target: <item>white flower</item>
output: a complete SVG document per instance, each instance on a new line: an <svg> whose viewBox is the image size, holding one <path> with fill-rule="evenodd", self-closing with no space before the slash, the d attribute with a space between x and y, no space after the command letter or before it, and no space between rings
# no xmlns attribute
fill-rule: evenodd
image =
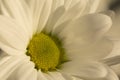
<svg viewBox="0 0 120 80"><path fill-rule="evenodd" d="M4 16L0 15L0 47L4 52L1 54L5 55L0 60L0 80L56 80L118 80L117 76L105 65L99 62L98 61L108 55L112 48L112 44L110 40L107 39L104 35L109 29L111 25L111 19L107 16L99 13L93 14L96 11L99 0L43 0L29 0L25 2L22 0L1 0L1 11Z"/></svg>

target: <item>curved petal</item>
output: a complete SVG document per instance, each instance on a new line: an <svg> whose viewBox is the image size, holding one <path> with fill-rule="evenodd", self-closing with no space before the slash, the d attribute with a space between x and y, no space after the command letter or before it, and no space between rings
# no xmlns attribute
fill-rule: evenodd
<svg viewBox="0 0 120 80"><path fill-rule="evenodd" d="M117 65L112 65L111 67L114 72L119 76L120 76L120 64L115 64Z"/></svg>
<svg viewBox="0 0 120 80"><path fill-rule="evenodd" d="M79 77L73 77L73 79L71 80L84 80L79 78Z"/></svg>
<svg viewBox="0 0 120 80"><path fill-rule="evenodd" d="M118 13L117 12L113 19L113 24L111 28L107 34L107 36L111 38L113 40L120 40L120 14Z"/></svg>
<svg viewBox="0 0 120 80"><path fill-rule="evenodd" d="M66 80L62 75L61 73L57 72L49 72L48 74L44 74L47 79L50 80Z"/></svg>
<svg viewBox="0 0 120 80"><path fill-rule="evenodd" d="M100 1L101 0L65 0L65 4L64 4L66 9L69 9L78 3L78 2L83 3L81 4L80 4L81 6L84 2L86 4L82 5L84 6L84 10L82 14L85 15L83 14L94 13L95 12L99 5Z"/></svg>
<svg viewBox="0 0 120 80"><path fill-rule="evenodd" d="M120 56L120 40L112 40L113 44L113 48L109 55L105 57L108 58L112 58L113 57Z"/></svg>
<svg viewBox="0 0 120 80"><path fill-rule="evenodd" d="M53 0L53 2L51 12L57 11L56 10L56 9L64 5L64 0Z"/></svg>
<svg viewBox="0 0 120 80"><path fill-rule="evenodd" d="M80 77L81 79L88 78L93 78L91 79L104 77L107 75L107 70L103 64L96 62L90 61L92 62L88 61L70 61L72 62L67 62L62 65L61 72L67 73L73 76Z"/></svg>
<svg viewBox="0 0 120 80"><path fill-rule="evenodd" d="M43 74L41 70L39 70L37 76L37 80L49 80L51 79L47 79L44 74L44 72Z"/></svg>
<svg viewBox="0 0 120 80"><path fill-rule="evenodd" d="M1 5L2 13L5 15L16 19L16 20L20 25L25 26L23 27L25 31L26 30L27 35L31 37L32 35L32 25L31 27L32 23L31 20L32 22L31 14L27 5L24 0L13 0L15 1L11 0L1 0Z"/></svg>
<svg viewBox="0 0 120 80"><path fill-rule="evenodd" d="M34 69L34 64L33 63L29 61L28 63L28 61L24 61L13 73L13 75L12 75L7 79L10 80L37 80L37 71L38 70Z"/></svg>
<svg viewBox="0 0 120 80"><path fill-rule="evenodd" d="M107 75L105 77L97 78L92 79L94 78L88 78L86 79L85 77L85 80L119 80L118 76L111 70L113 69L110 69L110 68L106 66L106 68L108 71Z"/></svg>
<svg viewBox="0 0 120 80"><path fill-rule="evenodd" d="M88 12L86 13L92 13L96 12L97 9L99 5L101 0L88 0L87 8ZM85 10L86 10L86 9L85 8Z"/></svg>
<svg viewBox="0 0 120 80"><path fill-rule="evenodd" d="M55 34L56 32L56 28L58 27L65 22L70 21L76 18L80 15L81 15L82 12L84 8L84 4L86 4L81 2L83 1L79 1L79 2L68 10L66 10L63 14L57 21L53 28L53 29L52 33Z"/></svg>
<svg viewBox="0 0 120 80"><path fill-rule="evenodd" d="M61 72L63 73L61 73L62 75L65 79L66 80L76 80L74 77L66 73ZM81 79L80 78L80 80L81 80Z"/></svg>
<svg viewBox="0 0 120 80"><path fill-rule="evenodd" d="M41 32L41 31L45 26L47 22L51 12L52 4L53 1L51 0L46 0L41 13L39 18L38 29L37 27L37 32Z"/></svg>
<svg viewBox="0 0 120 80"><path fill-rule="evenodd" d="M115 2L115 0L100 0L99 5L97 8L97 12L105 11L109 9L111 4Z"/></svg>
<svg viewBox="0 0 120 80"><path fill-rule="evenodd" d="M109 40L105 38L104 38L99 41L95 43L90 44L92 45L81 46L79 45L79 41L75 42L72 43L72 44L65 46L66 51L67 55L68 56L70 60L77 60L82 59L80 60L84 59L82 60L86 59L89 60L90 59L95 60L99 60L104 58L109 55L112 50L113 46L112 42Z"/></svg>
<svg viewBox="0 0 120 80"><path fill-rule="evenodd" d="M28 35L27 37L27 35L23 29L23 27L19 26L13 19L2 16L0 16L0 25L1 23L0 32L0 48L6 52L8 53L8 52L13 54L13 51L14 52L19 52L17 51L22 52L24 52L22 53L26 52L26 48L28 43L29 37ZM12 52L9 52L10 50ZM16 54L18 53L14 53L15 54ZM7 51L8 49L9 51Z"/></svg>
<svg viewBox="0 0 120 80"><path fill-rule="evenodd" d="M58 35L60 38L65 38L67 39L65 43L64 41L65 44L68 40L71 40L71 37L69 36L72 36L72 40L77 40L78 38L78 40L81 44L82 45L94 42L101 38L110 28L112 24L112 22L110 18L110 17L107 16L102 14L90 14L79 18L78 19L73 21L66 26L67 25L63 25L62 28L60 27L55 28L57 29L56 31L55 29L56 34L58 32L57 30L59 30L60 34L59 32Z"/></svg>
<svg viewBox="0 0 120 80"><path fill-rule="evenodd" d="M37 32L40 32L44 27L45 26L51 12L52 4L53 0L31 0L30 3L30 8L32 12L33 22L33 26L35 27L34 30L36 31L37 29Z"/></svg>
<svg viewBox="0 0 120 80"><path fill-rule="evenodd" d="M62 6L58 8L52 13L51 14L49 18L47 23L46 24L45 28L43 29L48 33L50 33L51 32L53 28L56 23L64 13L65 12L65 8Z"/></svg>
<svg viewBox="0 0 120 80"><path fill-rule="evenodd" d="M40 16L42 12L42 10L44 6L46 0L31 0L27 1L29 2L30 9L32 14L33 22L33 26L34 28L33 27L34 33L36 31L39 23Z"/></svg>
<svg viewBox="0 0 120 80"><path fill-rule="evenodd" d="M65 0L65 6L69 6L67 5L72 6L70 8L66 10L62 16L57 20L55 25L53 25L54 27L52 33L55 34L58 32L56 31L62 28L62 29L67 25L63 26L62 24L65 24L63 23L71 21L77 18L86 14L87 13L88 14L89 13L93 13L95 9L94 9L90 7L93 5L90 6L89 2L90 4L90 2L93 3L93 4L98 3L99 3L99 0L96 0L95 3L91 2L93 1L88 2L90 1L86 0L82 1L83 0ZM85 10L88 9L86 8L91 8L91 10L89 9L88 10L90 11ZM89 6L85 6L88 4L87 3L89 4Z"/></svg>
<svg viewBox="0 0 120 80"><path fill-rule="evenodd" d="M24 58L20 57L21 56L17 57L18 56L14 57L15 56L11 57L13 56L7 56L9 57L5 57L1 60L0 61L0 78L1 80L6 79L14 72L17 67L21 65L22 61L22 58L24 61Z"/></svg>
<svg viewBox="0 0 120 80"><path fill-rule="evenodd" d="M113 70L108 68L108 73L106 77L102 79L105 80L119 80L118 76L116 75L118 74L116 74L112 71Z"/></svg>

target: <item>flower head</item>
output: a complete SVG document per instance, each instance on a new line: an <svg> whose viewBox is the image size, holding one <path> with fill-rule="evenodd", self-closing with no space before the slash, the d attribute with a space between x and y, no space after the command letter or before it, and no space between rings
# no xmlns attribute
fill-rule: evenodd
<svg viewBox="0 0 120 80"><path fill-rule="evenodd" d="M62 0L13 0L1 0L1 11L4 16L0 16L0 25L1 23L0 32L0 47L4 52L3 54L7 55L1 59L0 64L0 79L10 79L15 80L13 79L22 80L71 80L79 78L80 79L91 80L104 79L111 80L113 79L117 80L117 76L108 77L115 73L108 69L105 65L97 61L109 54L111 50L112 46L111 41L107 39L104 35L109 29L111 25L111 18L103 14L97 13L93 13L96 11L99 0Z"/></svg>

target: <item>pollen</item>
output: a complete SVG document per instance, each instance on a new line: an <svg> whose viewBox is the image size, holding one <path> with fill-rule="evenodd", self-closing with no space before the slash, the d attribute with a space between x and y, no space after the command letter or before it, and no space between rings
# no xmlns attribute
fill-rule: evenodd
<svg viewBox="0 0 120 80"><path fill-rule="evenodd" d="M40 34L35 34L32 39L31 39L27 48L27 53L26 53L29 57L30 55L31 61L33 61L35 63L35 67L36 69L40 69L45 72L47 71L56 69L56 68L60 62L61 53L58 46L56 44L52 38L47 35L43 33L38 33Z"/></svg>

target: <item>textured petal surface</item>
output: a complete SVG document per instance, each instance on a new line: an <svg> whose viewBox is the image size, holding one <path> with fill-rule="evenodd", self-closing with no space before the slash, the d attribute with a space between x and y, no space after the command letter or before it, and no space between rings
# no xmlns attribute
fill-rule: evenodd
<svg viewBox="0 0 120 80"><path fill-rule="evenodd" d="M62 25L62 29L61 27L57 27L55 31L56 33L59 32L61 32L57 34L62 38L63 36L63 38L66 37L66 38L72 36L75 38L73 39L80 38L79 40L81 44L85 44L90 42L90 43L95 41L96 40L100 39L103 35L104 34L108 31L112 24L111 20L108 16L100 14L90 14L79 18L78 19L73 21L66 26L68 27L64 27L67 25Z"/></svg>
<svg viewBox="0 0 120 80"><path fill-rule="evenodd" d="M116 40L120 40L120 12L116 13L116 14L112 20L113 20L113 24L107 35L110 37L112 38L110 39Z"/></svg>
<svg viewBox="0 0 120 80"><path fill-rule="evenodd" d="M61 72L65 72L72 75L80 77L81 79L88 78L94 78L92 79L96 78L100 78L103 77L107 75L107 71L105 67L104 68L103 64L95 62L91 62L87 61L86 62L82 61L73 61L63 64L63 66L61 70L63 71Z"/></svg>
<svg viewBox="0 0 120 80"><path fill-rule="evenodd" d="M119 79L116 73L112 71L113 70L108 68L108 73L106 77L100 80L119 80Z"/></svg>
<svg viewBox="0 0 120 80"><path fill-rule="evenodd" d="M115 64L117 65L114 65L111 67L115 73L119 76L120 76L120 64Z"/></svg>
<svg viewBox="0 0 120 80"><path fill-rule="evenodd" d="M24 60L22 64L18 67L8 79L9 80L37 80L37 71L38 70L34 69L34 64L32 62Z"/></svg>
<svg viewBox="0 0 120 80"><path fill-rule="evenodd" d="M19 26L13 19L7 17L1 16L0 17L0 25L1 23L0 32L0 48L6 52L10 54L17 54L22 52L23 54L26 50L26 48L28 43L29 35L28 37L23 28L24 27Z"/></svg>
<svg viewBox="0 0 120 80"><path fill-rule="evenodd" d="M79 4L85 7L83 7L84 9L84 10L82 14L83 14L83 15L87 13L87 14L90 13L94 13L98 7L100 2L100 0L65 0L65 4L64 4L66 9L70 9L71 7L75 5L79 2L82 4ZM84 4L85 5L83 5L83 4Z"/></svg>
<svg viewBox="0 0 120 80"><path fill-rule="evenodd" d="M37 30L39 32L43 29L46 24L47 21L49 17L51 11L52 5L53 0L30 0L30 5L33 19L33 26L35 27L34 30L36 31Z"/></svg>
<svg viewBox="0 0 120 80"><path fill-rule="evenodd" d="M58 19L54 27L54 28L58 27L65 22L70 21L74 19L80 15L81 15L82 11L84 6L83 7L84 3L83 4L79 2L77 4L72 7L68 10L66 10L62 16ZM55 30L53 28L53 34Z"/></svg>
<svg viewBox="0 0 120 80"><path fill-rule="evenodd" d="M1 59L0 64L0 78L1 80L6 79L15 71L17 67L21 65L22 61L22 59L25 60L23 58L19 56L19 58L17 57L12 56L14 57L3 57L5 58Z"/></svg>
<svg viewBox="0 0 120 80"><path fill-rule="evenodd" d="M20 25L25 26L23 27L25 31L26 30L27 35L31 37L32 35L32 25L31 27L32 23L31 21L32 21L30 10L29 12L28 7L26 4L24 0L13 0L15 1L11 0L1 0L1 5L2 13L7 16L15 18Z"/></svg>
<svg viewBox="0 0 120 80"><path fill-rule="evenodd" d="M47 79L50 80L66 80L62 75L61 73L57 72L49 72L48 74L44 74Z"/></svg>
<svg viewBox="0 0 120 80"><path fill-rule="evenodd" d="M113 44L113 48L109 55L105 57L107 58L111 58L116 56L120 56L120 40L112 40Z"/></svg>
<svg viewBox="0 0 120 80"><path fill-rule="evenodd" d="M57 11L56 10L56 9L64 5L64 1L66 0L53 0L51 12Z"/></svg>
<svg viewBox="0 0 120 80"><path fill-rule="evenodd" d="M57 21L59 20L64 13L65 12L65 8L62 6L58 8L53 12L52 12L48 20L48 22L47 22L44 30L48 33L50 33L52 30Z"/></svg>
<svg viewBox="0 0 120 80"><path fill-rule="evenodd" d="M44 77L46 76L41 72L43 71L39 70L37 76L37 80L51 80L46 78L48 77Z"/></svg>
<svg viewBox="0 0 120 80"><path fill-rule="evenodd" d="M77 60L82 59L80 60L84 59L83 60L85 59L90 60L88 59L98 60L102 59L109 55L113 48L113 46L112 41L109 40L105 38L103 38L97 42L90 44L91 45L81 46L79 45L79 41L75 42L73 40L73 43L66 46L65 45L66 52L68 56L71 60Z"/></svg>

